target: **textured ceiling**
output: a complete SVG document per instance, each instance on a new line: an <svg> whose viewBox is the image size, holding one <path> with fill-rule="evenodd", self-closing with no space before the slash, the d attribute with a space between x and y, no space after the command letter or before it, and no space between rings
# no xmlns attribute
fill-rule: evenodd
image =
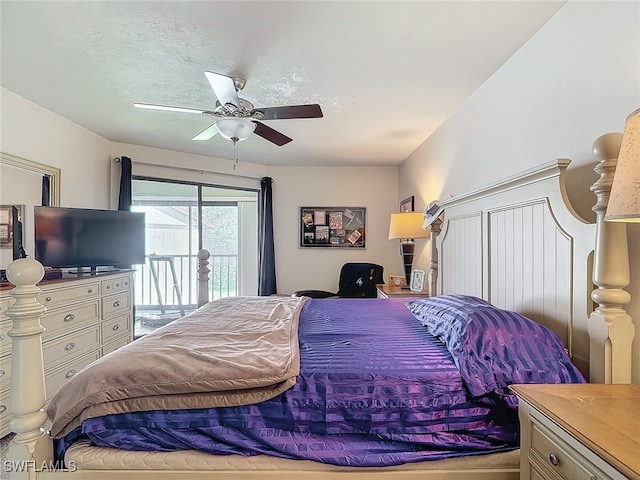
<svg viewBox="0 0 640 480"><path fill-rule="evenodd" d="M213 122L210 117L189 114L135 109L134 101L213 110L216 100L203 71L246 77L247 83L241 95L257 107L320 103L325 117L320 119L272 120L264 123L294 139L280 148L256 135L239 144L240 161L271 165L393 165L401 163L519 48L567 2L550 1L470 1L298 2L150 1L1 1L1 84L8 89L115 142L137 144L230 159L234 156L232 143L218 135L202 143L189 139ZM36 137L39 125L32 126Z"/></svg>

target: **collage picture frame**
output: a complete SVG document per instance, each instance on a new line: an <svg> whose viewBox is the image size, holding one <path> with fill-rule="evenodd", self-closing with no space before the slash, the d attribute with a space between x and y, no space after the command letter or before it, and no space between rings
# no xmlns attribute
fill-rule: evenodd
<svg viewBox="0 0 640 480"><path fill-rule="evenodd" d="M366 248L366 207L305 207L300 207L299 215L300 219L299 238L299 248Z"/></svg>

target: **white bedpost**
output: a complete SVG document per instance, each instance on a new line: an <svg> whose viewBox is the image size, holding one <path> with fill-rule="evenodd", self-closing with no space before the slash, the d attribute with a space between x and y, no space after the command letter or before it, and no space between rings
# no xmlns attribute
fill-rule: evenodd
<svg viewBox="0 0 640 480"><path fill-rule="evenodd" d="M623 134L611 133L600 137L594 142L593 152L599 162L594 169L601 177L590 187L597 197L597 202L593 209L597 213L596 228L596 241L594 258L593 281L598 288L591 293L591 298L599 305L589 318L588 327L590 342L590 381L596 383L631 383L632 342L636 332L630 316L626 312L623 307L631 301L631 295L623 289L629 284L630 280L627 235L626 224L616 222L605 222L604 218L609 198Z"/></svg>
<svg viewBox="0 0 640 480"><path fill-rule="evenodd" d="M210 270L208 267L208 260L210 256L209 250L203 249L198 252L198 308L209 302L209 275Z"/></svg>
<svg viewBox="0 0 640 480"><path fill-rule="evenodd" d="M430 229L430 258L428 278L429 286L429 295L434 296L438 294L437 289L438 267L438 254L436 241L438 236L441 231L442 221L440 218L436 218L431 224Z"/></svg>
<svg viewBox="0 0 640 480"><path fill-rule="evenodd" d="M16 433L6 456L12 469L11 478L36 478L35 469L53 460L52 441L43 427L48 417L44 408L46 400L41 336L44 329L40 322L40 317L46 309L35 299L42 290L35 285L42 280L44 273L42 265L33 259L25 258L12 262L7 268L7 279L16 286L10 293L16 300L6 312L12 323L12 327L8 334L12 339L12 369L10 398L13 415L10 420L10 430Z"/></svg>

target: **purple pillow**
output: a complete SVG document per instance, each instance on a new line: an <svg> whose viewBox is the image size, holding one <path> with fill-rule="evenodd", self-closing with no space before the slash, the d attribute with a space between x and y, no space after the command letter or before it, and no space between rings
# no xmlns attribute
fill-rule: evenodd
<svg viewBox="0 0 640 480"><path fill-rule="evenodd" d="M508 386L515 383L585 383L584 378L571 361L566 353L559 337L552 331L515 312L500 309L479 298L462 295L444 295L407 302L407 307L429 332L443 341L451 354L472 397L477 398L492 392L500 394L509 394Z"/></svg>

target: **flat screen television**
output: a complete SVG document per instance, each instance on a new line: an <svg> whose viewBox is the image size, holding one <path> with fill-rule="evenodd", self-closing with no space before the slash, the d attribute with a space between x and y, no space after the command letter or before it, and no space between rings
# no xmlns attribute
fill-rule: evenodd
<svg viewBox="0 0 640 480"><path fill-rule="evenodd" d="M34 211L35 237L35 258L46 267L61 268L74 267L82 271L87 267L94 271L100 267L117 268L128 268L132 265L145 263L145 214L138 212L107 210L35 206Z"/></svg>

